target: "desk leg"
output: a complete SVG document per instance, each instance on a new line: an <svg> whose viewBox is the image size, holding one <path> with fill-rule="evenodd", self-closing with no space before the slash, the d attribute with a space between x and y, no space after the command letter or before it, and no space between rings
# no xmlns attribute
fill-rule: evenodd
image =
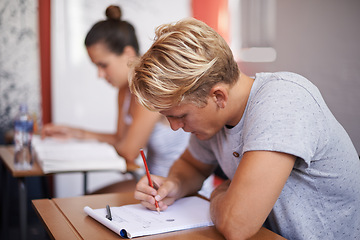
<svg viewBox="0 0 360 240"><path fill-rule="evenodd" d="M53 197L52 191L49 181L49 176L42 176L41 179L41 183L42 187L43 195L44 196L49 199Z"/></svg>
<svg viewBox="0 0 360 240"><path fill-rule="evenodd" d="M25 178L18 178L19 190L19 200L20 220L20 228L21 240L25 240L26 239L27 231L27 193L25 183Z"/></svg>
<svg viewBox="0 0 360 240"><path fill-rule="evenodd" d="M87 173L89 172L83 172L83 194L86 195L88 194L87 189Z"/></svg>
<svg viewBox="0 0 360 240"><path fill-rule="evenodd" d="M2 231L1 234L1 239L8 239L8 227L9 205L9 184L10 180L9 179L10 177L3 164L0 164L2 169L1 170L1 176L2 180L1 185L2 189L1 190L3 194L2 199L2 204L1 215L2 213L1 226Z"/></svg>

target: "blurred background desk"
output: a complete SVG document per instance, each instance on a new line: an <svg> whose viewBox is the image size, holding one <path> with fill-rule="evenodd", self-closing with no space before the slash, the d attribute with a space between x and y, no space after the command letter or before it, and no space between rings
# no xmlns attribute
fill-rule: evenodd
<svg viewBox="0 0 360 240"><path fill-rule="evenodd" d="M114 206L119 206L129 204L140 203L133 196L133 192L128 193L118 193L91 195L69 198L41 199L32 201L34 207L38 215L42 220L48 232L52 239L78 239L95 240L99 239L118 240L120 236L85 214L83 207L88 206L95 208L103 208L107 204ZM208 239L218 239L224 240L225 238L213 227L205 227L173 232L141 237L138 239L161 239L165 240L170 239L174 240L191 239L203 240ZM284 240L284 238L265 228L261 228L257 234L250 239L254 240Z"/></svg>
<svg viewBox="0 0 360 240"><path fill-rule="evenodd" d="M30 177L34 177L38 176L42 177L42 187L46 197L51 198L52 196L52 192L46 177L56 173L45 174L41 168L37 161L35 161L31 170L25 171L19 171L14 168L14 150L12 146L0 146L1 172L1 194L2 198L1 211L1 227L2 231L1 239L7 239L8 233L9 205L9 196L12 189L9 188L9 183L10 177L16 178L18 183L19 203L19 210L20 214L19 218L20 228L20 239L27 239L27 190L25 182L25 178ZM83 185L83 193L87 195L87 173L86 171L82 173L84 178ZM127 172L133 173L139 167L135 165L127 165Z"/></svg>

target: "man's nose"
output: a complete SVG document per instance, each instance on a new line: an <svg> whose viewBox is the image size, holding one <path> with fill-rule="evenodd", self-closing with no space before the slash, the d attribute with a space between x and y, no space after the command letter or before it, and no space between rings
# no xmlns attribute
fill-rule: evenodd
<svg viewBox="0 0 360 240"><path fill-rule="evenodd" d="M183 121L182 119L170 118L172 119L168 118L168 120L170 124L171 129L174 131L175 131L183 127L184 125Z"/></svg>

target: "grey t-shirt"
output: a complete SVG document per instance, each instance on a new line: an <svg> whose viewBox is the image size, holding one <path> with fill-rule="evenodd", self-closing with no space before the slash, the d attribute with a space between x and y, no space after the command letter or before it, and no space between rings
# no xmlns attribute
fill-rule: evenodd
<svg viewBox="0 0 360 240"><path fill-rule="evenodd" d="M266 221L264 226L288 239L356 239L360 237L360 162L355 149L347 133L330 112L317 88L305 78L297 74L286 72L260 73L256 75L245 111L241 120L236 126L230 129L225 127L209 140L205 141L198 140L195 136L191 136L188 148L193 156L200 161L212 164L219 164L227 176L232 179L244 153L248 151L259 150L276 151L291 154L297 157L294 167L278 199Z"/></svg>

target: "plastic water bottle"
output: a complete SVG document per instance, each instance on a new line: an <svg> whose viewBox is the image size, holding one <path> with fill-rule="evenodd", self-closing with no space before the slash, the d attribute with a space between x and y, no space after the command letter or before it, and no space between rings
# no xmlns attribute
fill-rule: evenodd
<svg viewBox="0 0 360 240"><path fill-rule="evenodd" d="M28 109L26 104L20 104L19 112L14 121L14 130L15 156L14 165L15 169L20 170L28 170L32 168L33 159L32 154L32 150L31 143L33 131L33 121L31 117L28 113Z"/></svg>

